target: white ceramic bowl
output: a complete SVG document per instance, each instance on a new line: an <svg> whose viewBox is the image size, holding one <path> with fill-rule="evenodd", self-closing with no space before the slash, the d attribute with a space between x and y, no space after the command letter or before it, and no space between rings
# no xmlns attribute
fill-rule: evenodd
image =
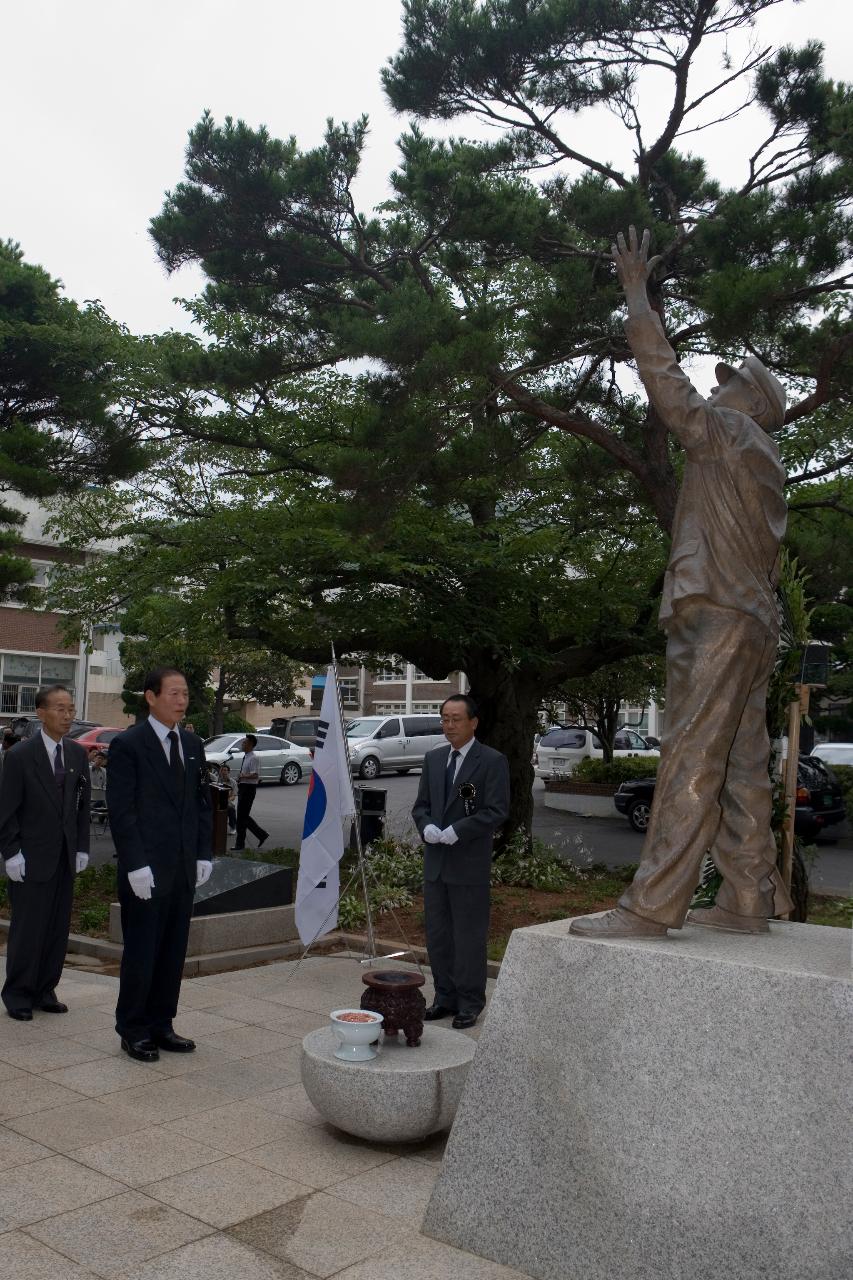
<svg viewBox="0 0 853 1280"><path fill-rule="evenodd" d="M375 1057L377 1053L372 1043L378 1040L381 1033L383 1018L381 1014L369 1010L340 1008L330 1013L331 1027L341 1043L334 1056L344 1060L355 1061L366 1061ZM343 1014L370 1014L370 1021L353 1022L341 1019Z"/></svg>

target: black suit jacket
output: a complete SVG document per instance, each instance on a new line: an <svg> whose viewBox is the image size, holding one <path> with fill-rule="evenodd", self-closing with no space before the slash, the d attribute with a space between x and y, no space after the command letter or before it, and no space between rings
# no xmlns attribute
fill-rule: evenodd
<svg viewBox="0 0 853 1280"><path fill-rule="evenodd" d="M0 852L5 859L22 852L26 863L26 879L28 883L47 881L56 872L61 856L67 857L72 874L76 871L76 853L89 851L90 791L88 759L86 751L72 740L62 739L65 776L62 792L58 786L40 733L19 743L5 754L0 785Z"/></svg>
<svg viewBox="0 0 853 1280"><path fill-rule="evenodd" d="M441 829L452 826L458 837L454 845L424 843L424 875L427 880L442 880L450 884L487 884L490 880L494 833L505 821L509 812L509 769L506 757L501 753L475 740L460 765L449 796L445 797L445 777L451 750L449 745L436 748L426 755L421 775L418 794L412 813L421 836L430 822ZM460 788L467 783L473 785L475 794L469 802L470 814L466 815L464 799L460 795Z"/></svg>
<svg viewBox="0 0 853 1280"><path fill-rule="evenodd" d="M203 743L197 735L180 729L185 768L183 788L176 783L159 737L146 719L123 732L111 741L107 770L106 800L119 869L123 874L149 866L154 876L153 897L166 895L181 877L194 889L196 878L196 860L212 858L212 822Z"/></svg>

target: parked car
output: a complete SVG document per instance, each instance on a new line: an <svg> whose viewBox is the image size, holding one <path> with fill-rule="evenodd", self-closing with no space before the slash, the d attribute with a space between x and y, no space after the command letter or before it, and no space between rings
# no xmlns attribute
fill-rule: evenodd
<svg viewBox="0 0 853 1280"><path fill-rule="evenodd" d="M88 729L78 735L72 734L76 741L88 751L94 748L108 753L110 743L119 734L123 732L124 728L100 726L94 729Z"/></svg>
<svg viewBox="0 0 853 1280"><path fill-rule="evenodd" d="M547 778L571 773L580 761L588 758L603 759L603 747L597 735L591 730L573 726L550 729L541 737L534 755L534 769L536 777ZM614 757L641 756L648 758L657 758L660 750L648 746L646 740L634 730L623 728L614 737Z"/></svg>
<svg viewBox="0 0 853 1280"><path fill-rule="evenodd" d="M798 768L798 783L795 812L795 833L806 842L812 842L829 828L843 821L846 815L840 786L831 771L822 762L811 757L801 757ZM616 809L627 816L632 828L642 834L647 830L655 789L655 778L624 781L613 796Z"/></svg>
<svg viewBox="0 0 853 1280"><path fill-rule="evenodd" d="M35 713L13 717L0 726L0 729L10 728L15 735L21 739L36 735L41 731L42 721ZM95 722L74 719L66 736L76 739L88 731L102 727Z"/></svg>
<svg viewBox="0 0 853 1280"><path fill-rule="evenodd" d="M373 780L384 771L394 771L401 775L408 773L411 768L422 766L426 753L436 747L448 743L441 728L441 718L437 713L387 716L381 715L358 718L345 727L352 769L362 779Z"/></svg>
<svg viewBox="0 0 853 1280"><path fill-rule="evenodd" d="M853 767L853 743L830 742L817 745L812 749L811 756L831 765L845 765Z"/></svg>
<svg viewBox="0 0 853 1280"><path fill-rule="evenodd" d="M304 776L310 776L313 770L312 752L308 749L273 735L257 735L258 739L255 749L259 757L261 782L279 782L284 785L295 785ZM205 741L205 755L208 765L218 765L224 762L230 764L232 780L237 780L244 756L241 745L245 736L243 733L229 733Z"/></svg>
<svg viewBox="0 0 853 1280"><path fill-rule="evenodd" d="M313 750L317 741L317 729L320 723L320 716L296 716L287 718L273 718L269 729L256 731L260 733L265 732L285 739L297 745L309 748Z"/></svg>

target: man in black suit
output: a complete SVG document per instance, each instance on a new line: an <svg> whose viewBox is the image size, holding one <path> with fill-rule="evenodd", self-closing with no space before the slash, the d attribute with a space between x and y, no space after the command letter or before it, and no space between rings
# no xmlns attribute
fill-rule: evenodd
<svg viewBox="0 0 853 1280"><path fill-rule="evenodd" d="M195 889L209 878L212 868L211 848L212 820L202 739L179 728L189 701L186 679L176 668L156 668L145 677L144 695L149 711L148 719L124 731L110 743L106 798L118 863L118 888L124 944L115 1024L124 1052L141 1061L157 1061L160 1051L192 1052L195 1042L175 1034L172 1021L176 1014Z"/></svg>
<svg viewBox="0 0 853 1280"><path fill-rule="evenodd" d="M435 991L434 1002L424 1016L430 1021L453 1015L453 1028L472 1027L485 1004L487 945L490 904L490 882L494 833L509 816L509 769L505 755L476 741L477 707L467 695L452 695L441 705L442 726L450 747L438 747L426 755L413 816L424 843L424 898L426 938Z"/></svg>
<svg viewBox="0 0 853 1280"><path fill-rule="evenodd" d="M6 980L1 994L9 1016L20 1021L31 1021L33 1008L52 1013L67 1013L67 1007L57 999L55 989L61 975L69 933L74 875L88 864L90 790L87 752L65 736L76 713L72 696L65 686L55 685L38 689L35 702L42 729L6 753L0 786L0 846L9 882L11 917L6 960Z"/></svg>

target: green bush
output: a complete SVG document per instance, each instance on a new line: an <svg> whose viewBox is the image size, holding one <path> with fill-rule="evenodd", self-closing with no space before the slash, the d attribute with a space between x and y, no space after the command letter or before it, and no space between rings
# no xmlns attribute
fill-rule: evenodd
<svg viewBox="0 0 853 1280"><path fill-rule="evenodd" d="M299 862L299 851L289 846L269 849L248 849L238 852L236 851L228 855L236 859L253 861L293 868L298 868Z"/></svg>
<svg viewBox="0 0 853 1280"><path fill-rule="evenodd" d="M492 863L491 884L556 892L564 891L573 883L574 877L572 867L555 857L552 849L541 841L534 839L529 847L524 835L519 833L505 847L500 857Z"/></svg>
<svg viewBox="0 0 853 1280"><path fill-rule="evenodd" d="M115 863L111 861L101 866L91 866L75 877L74 893L76 898L81 899L109 897L115 901L117 894L117 871Z"/></svg>
<svg viewBox="0 0 853 1280"><path fill-rule="evenodd" d="M110 907L106 902L94 902L82 908L79 913L78 917L80 929L85 933L102 931L107 928L109 921Z"/></svg>
<svg viewBox="0 0 853 1280"><path fill-rule="evenodd" d="M586 759L579 762L572 775L574 780L596 783L604 783L617 785L629 780L656 776L660 757L632 757L617 757L611 762L595 759Z"/></svg>

